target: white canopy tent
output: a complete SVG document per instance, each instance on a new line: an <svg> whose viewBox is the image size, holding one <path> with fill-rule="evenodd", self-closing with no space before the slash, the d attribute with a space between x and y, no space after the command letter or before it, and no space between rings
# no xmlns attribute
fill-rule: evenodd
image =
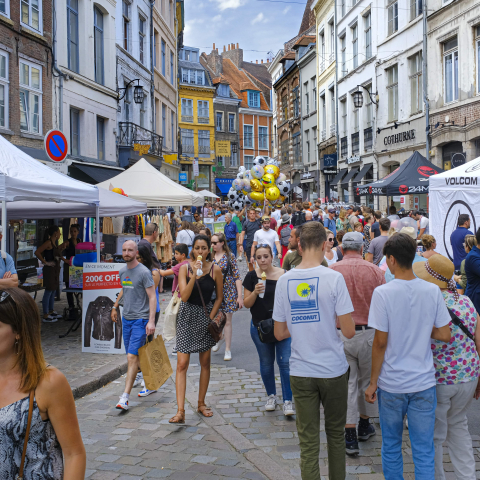
<svg viewBox="0 0 480 480"><path fill-rule="evenodd" d="M103 189L109 190L111 184L114 188L122 188L129 197L139 201L144 202L150 207L167 206L180 206L185 205L202 206L204 202L203 196L174 182L152 166L149 162L142 158L132 166L118 175L104 182L97 184L97 186Z"/></svg>
<svg viewBox="0 0 480 480"><path fill-rule="evenodd" d="M7 211L7 203L20 201L35 202L72 202L78 204L90 204L96 211L97 223L99 219L98 207L99 203L99 189L95 186L89 185L62 174L35 160L0 135L0 200L2 204L2 224L6 225ZM4 234L1 247L4 252L6 235ZM98 241L97 248L98 259L100 256L100 244Z"/></svg>
<svg viewBox="0 0 480 480"><path fill-rule="evenodd" d="M219 196L207 190L202 190L195 193L202 196L203 197L213 198L217 199L221 198Z"/></svg>
<svg viewBox="0 0 480 480"><path fill-rule="evenodd" d="M435 237L437 244L436 251L448 257L453 261L453 255L450 240L450 235L457 226L457 222L459 214L468 214L471 222L470 230L475 233L480 225L480 157L474 160L455 168L433 176L429 177L429 231Z"/></svg>
<svg viewBox="0 0 480 480"><path fill-rule="evenodd" d="M21 201L10 204L7 213L7 219L14 219L25 218L34 219L47 218L84 217L94 217L96 214L96 207L91 205L66 202L59 203L47 202L35 202ZM146 204L103 189L99 189L99 217L110 217L136 215L144 212L148 209Z"/></svg>

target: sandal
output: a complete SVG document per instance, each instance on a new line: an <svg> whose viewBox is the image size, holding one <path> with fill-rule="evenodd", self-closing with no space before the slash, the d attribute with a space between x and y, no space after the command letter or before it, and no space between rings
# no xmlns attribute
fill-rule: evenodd
<svg viewBox="0 0 480 480"><path fill-rule="evenodd" d="M185 410L183 410L179 409L174 417L172 417L169 421L169 423L185 424Z"/></svg>
<svg viewBox="0 0 480 480"><path fill-rule="evenodd" d="M213 416L213 413L210 408L206 406L206 405L203 401L199 401L198 404L197 413L199 413L208 418Z"/></svg>

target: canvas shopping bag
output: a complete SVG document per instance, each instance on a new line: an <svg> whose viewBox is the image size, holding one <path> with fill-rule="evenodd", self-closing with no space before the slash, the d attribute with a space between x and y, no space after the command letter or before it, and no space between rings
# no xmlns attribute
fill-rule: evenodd
<svg viewBox="0 0 480 480"><path fill-rule="evenodd" d="M157 390L163 385L173 372L168 356L162 336L159 335L139 349L139 356L140 366L145 383L146 388L150 390Z"/></svg>
<svg viewBox="0 0 480 480"><path fill-rule="evenodd" d="M163 336L164 340L168 342L173 339L176 335L176 326L177 318L181 301L177 292L175 292L172 297L166 309L163 330Z"/></svg>

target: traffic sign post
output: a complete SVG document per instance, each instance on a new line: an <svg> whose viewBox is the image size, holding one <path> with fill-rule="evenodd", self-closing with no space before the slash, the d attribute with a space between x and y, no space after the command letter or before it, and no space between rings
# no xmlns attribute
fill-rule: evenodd
<svg viewBox="0 0 480 480"><path fill-rule="evenodd" d="M58 130L50 130L45 136L44 141L44 145L47 155L53 162L58 163L64 162L68 151L68 143L66 138L62 132Z"/></svg>

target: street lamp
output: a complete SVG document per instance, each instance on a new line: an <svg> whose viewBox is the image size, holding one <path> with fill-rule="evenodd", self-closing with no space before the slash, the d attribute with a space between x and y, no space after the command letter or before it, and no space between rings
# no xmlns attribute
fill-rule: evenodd
<svg viewBox="0 0 480 480"><path fill-rule="evenodd" d="M143 103L144 99L144 92L143 87L139 84L140 80L138 79L134 79L129 82L124 88L119 88L117 91L119 96L122 93L122 94L118 99L119 102L121 100L126 96L128 89L133 82L137 82L137 85L134 86L134 102L138 104L139 104Z"/></svg>
<svg viewBox="0 0 480 480"><path fill-rule="evenodd" d="M355 108L361 108L363 105L363 95L360 89L360 87L364 88L366 90L370 97L371 102L377 105L378 105L378 93L375 93L376 101L372 98L372 94L365 86L361 85L357 85L357 89L358 90L353 93L353 99Z"/></svg>

